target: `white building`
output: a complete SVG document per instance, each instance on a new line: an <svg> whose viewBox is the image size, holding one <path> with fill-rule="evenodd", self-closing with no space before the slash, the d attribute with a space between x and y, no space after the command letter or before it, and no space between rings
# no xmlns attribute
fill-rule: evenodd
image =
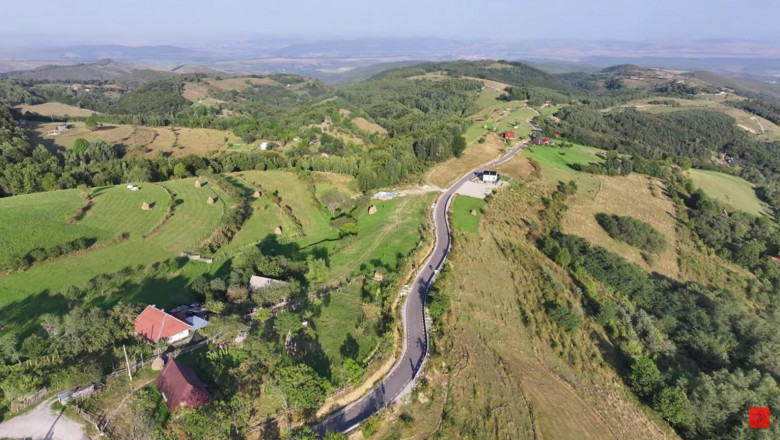
<svg viewBox="0 0 780 440"><path fill-rule="evenodd" d="M499 180L499 176L497 172L498 171L491 171L487 170L481 173L481 181L484 183L495 183Z"/></svg>

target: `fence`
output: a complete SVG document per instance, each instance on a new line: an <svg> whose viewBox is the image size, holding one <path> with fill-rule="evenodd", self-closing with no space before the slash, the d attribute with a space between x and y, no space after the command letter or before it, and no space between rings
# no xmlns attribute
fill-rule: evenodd
<svg viewBox="0 0 780 440"><path fill-rule="evenodd" d="M24 396L16 400L11 406L12 413L25 408L35 403L45 396L48 390L45 386L36 393L32 395Z"/></svg>

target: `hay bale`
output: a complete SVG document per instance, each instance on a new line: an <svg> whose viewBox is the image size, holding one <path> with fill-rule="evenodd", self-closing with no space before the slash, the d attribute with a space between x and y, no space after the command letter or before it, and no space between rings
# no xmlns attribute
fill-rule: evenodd
<svg viewBox="0 0 780 440"><path fill-rule="evenodd" d="M194 184L195 187L197 188L201 188L202 186L201 182L199 181L201 180L196 180Z"/></svg>
<svg viewBox="0 0 780 440"><path fill-rule="evenodd" d="M214 198L210 197L207 200L207 204L212 205L216 202L215 201Z"/></svg>
<svg viewBox="0 0 780 440"><path fill-rule="evenodd" d="M373 279L376 281L381 281L383 280L383 276L382 273L377 270L374 275Z"/></svg>
<svg viewBox="0 0 780 440"><path fill-rule="evenodd" d="M257 199L261 197L261 193L259 191L255 191L253 194L253 198Z"/></svg>
<svg viewBox="0 0 780 440"><path fill-rule="evenodd" d="M146 202L143 202L141 206L141 209L146 211L151 210L151 209L150 205Z"/></svg>
<svg viewBox="0 0 780 440"><path fill-rule="evenodd" d="M368 210L368 214L371 215L375 214L377 211L377 209L375 205L371 205Z"/></svg>
<svg viewBox="0 0 780 440"><path fill-rule="evenodd" d="M281 235L283 232L282 228L283 227L279 226L275 228L274 233L277 235Z"/></svg>
<svg viewBox="0 0 780 440"><path fill-rule="evenodd" d="M475 216L477 215L476 209L475 211L473 208L470 212L470 215Z"/></svg>

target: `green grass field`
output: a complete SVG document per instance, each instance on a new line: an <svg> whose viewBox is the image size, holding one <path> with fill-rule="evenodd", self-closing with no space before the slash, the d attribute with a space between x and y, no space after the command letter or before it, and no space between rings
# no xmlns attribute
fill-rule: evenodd
<svg viewBox="0 0 780 440"><path fill-rule="evenodd" d="M222 204L208 205L205 200L216 192L208 185L198 189L193 186L194 178L154 185L148 183L137 194L120 187L114 187L106 190L106 197L111 194L117 197L127 197L135 202L142 192L157 188L154 193L160 197L160 202L149 211L141 211L140 202L133 212L125 212L123 204L117 203L117 221L124 222L120 215L125 214L139 219L144 215L154 216L154 220L137 220L131 229L139 229L138 225L145 224L150 231L163 217L167 204L163 198L168 196L161 186L168 188L174 195L174 199L179 201L173 216L155 233L145 239L139 234L131 235L128 240L97 249L39 264L26 271L13 273L0 277L0 307L33 295L58 293L67 286L83 284L97 275L116 272L126 267L153 263L177 256L181 251L194 250L216 225L223 213ZM7 232L12 235L23 234L22 229ZM224 196L218 191L218 200L224 201ZM43 194L56 196L59 192ZM96 205L102 194L96 196ZM98 224L100 219L96 218L92 222ZM22 228L22 224L15 227Z"/></svg>
<svg viewBox="0 0 780 440"><path fill-rule="evenodd" d="M595 197L600 185L598 176L592 174L575 171L570 165L577 163L583 164L592 163L600 163L604 160L598 156L604 152L595 148L575 144L570 148L566 148L546 146L530 146L521 152L524 156L534 160L541 165L543 179L555 185L560 181L567 182L574 179L579 188L578 193Z"/></svg>
<svg viewBox="0 0 780 440"><path fill-rule="evenodd" d="M0 199L0 250L0 267L4 266L10 256L17 254L25 254L35 248L46 248L82 237L93 239L100 243L113 240L118 234L126 232L132 237L141 236L161 220L169 202L167 193L157 185L145 184L140 191L134 192L127 190L124 186L97 188L93 190L93 204L82 220L72 223L66 221L85 203L76 190L68 190L33 194ZM151 211L144 211L139 208L144 201L154 207Z"/></svg>
<svg viewBox="0 0 780 440"><path fill-rule="evenodd" d="M478 198L461 195L457 195L452 204L451 213L452 224L455 229L476 233L478 233L481 211L484 205L484 200ZM472 210L476 211L476 215L471 215Z"/></svg>
<svg viewBox="0 0 780 440"><path fill-rule="evenodd" d="M358 344L358 360L362 360L371 353L378 341L377 336L373 328L376 319L369 318L364 325L356 324L356 318L364 315L363 308L363 303L360 283L354 282L341 291L332 294L329 299L325 301L321 309L321 314L315 318L318 338L324 352L332 361L340 363L340 350L349 334Z"/></svg>
<svg viewBox="0 0 780 440"><path fill-rule="evenodd" d="M304 235L311 237L319 237L333 231L326 214L318 205L311 186L297 178L296 174L291 172L273 170L275 171L250 171L238 173L239 177L250 185L260 185L264 191L277 192L282 201L282 207L289 206L292 210L292 215L300 221Z"/></svg>
<svg viewBox="0 0 780 440"><path fill-rule="evenodd" d="M705 170L692 169L688 171L688 175L697 187L700 187L708 195L736 209L755 215L768 215L769 209L767 205L758 199L753 186L748 182L738 177L718 172Z"/></svg>

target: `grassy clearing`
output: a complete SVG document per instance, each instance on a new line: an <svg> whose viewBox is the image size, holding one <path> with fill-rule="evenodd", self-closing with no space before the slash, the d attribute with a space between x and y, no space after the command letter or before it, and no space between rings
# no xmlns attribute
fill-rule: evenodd
<svg viewBox="0 0 780 440"><path fill-rule="evenodd" d="M738 177L718 172L705 170L691 169L687 173L696 186L702 189L711 197L731 206L732 208L755 215L769 215L769 207L757 197L753 185L746 181Z"/></svg>
<svg viewBox="0 0 780 440"><path fill-rule="evenodd" d="M421 228L426 219L426 213L435 196L434 192L417 195L410 195L386 201L375 201L374 204L377 208L377 213L371 216L364 212L357 216L360 231L357 240L338 249L330 258L331 278L338 279L361 272L370 274L377 270L388 272L395 271L403 259L413 251L422 239Z"/></svg>
<svg viewBox="0 0 780 440"><path fill-rule="evenodd" d="M246 221L239 232L235 236L231 242L220 248L216 255L218 259L225 258L262 241L264 239L273 234L276 227L282 225L284 230L287 221L284 215L277 206L266 197L262 197L251 202L251 205L253 209L252 214ZM288 223L287 228L292 227Z"/></svg>
<svg viewBox="0 0 780 440"><path fill-rule="evenodd" d="M383 127L375 123L369 121L362 117L356 117L352 120L357 127L370 133L387 134L387 130Z"/></svg>
<svg viewBox="0 0 780 440"><path fill-rule="evenodd" d="M537 162L541 167L544 180L552 184L574 180L579 187L578 194L585 194L592 199L598 193L600 186L600 181L596 175L576 171L570 166L575 163L585 164L592 163L600 163L604 161L600 156L604 152L598 149L574 144L571 148L562 148L546 146L535 146L524 149L522 155Z"/></svg>
<svg viewBox="0 0 780 440"><path fill-rule="evenodd" d="M454 228L457 229L474 233L478 233L479 229L479 222L482 209L484 205L484 200L478 198L461 195L457 195L451 206L451 220ZM470 214L473 210L474 214Z"/></svg>
<svg viewBox="0 0 780 440"><path fill-rule="evenodd" d="M324 301L320 310L320 315L315 317L314 321L317 329L317 338L320 343L325 354L330 358L332 363L337 365L341 363L341 347L348 338L353 338L359 348L357 359L364 360L373 350L378 342L378 338L372 327L376 324L378 316L371 317L362 325L356 326L356 320L365 315L360 282L352 282L344 289L334 293Z"/></svg>
<svg viewBox="0 0 780 440"><path fill-rule="evenodd" d="M451 158L444 162L437 165L428 172L426 179L429 184L441 187L446 187L472 169L480 165L488 162L498 157L506 151L506 147L504 141L498 137L495 133L491 133L486 136L486 141L481 144L477 144L473 147L468 148L460 158Z"/></svg>
<svg viewBox="0 0 780 440"><path fill-rule="evenodd" d="M556 113L562 106L563 105L551 105L540 108L538 111L543 116L550 116Z"/></svg>
<svg viewBox="0 0 780 440"><path fill-rule="evenodd" d="M29 112L43 116L58 117L65 117L69 116L74 117L86 117L91 116L94 112L91 110L81 108L57 102L48 102L46 103L31 105L24 104L14 107L24 113Z"/></svg>
<svg viewBox="0 0 780 440"><path fill-rule="evenodd" d="M277 193L280 198L283 210L287 210L288 205L291 210L291 214L300 221L304 235L312 237L321 237L334 231L329 222L328 216L316 201L312 186L300 180L295 173L284 171L271 170L273 171L249 171L237 174L252 187L259 185L264 192Z"/></svg>
<svg viewBox="0 0 780 440"><path fill-rule="evenodd" d="M349 197L354 197L359 195L355 179L348 175L325 172L312 172L312 179L314 183L314 191L317 198L321 202L324 194L334 189Z"/></svg>
<svg viewBox="0 0 780 440"><path fill-rule="evenodd" d="M664 195L665 189L661 183L644 175L634 173L625 177L596 176L600 181L600 191L592 198L585 194L578 193L571 201L563 223L563 231L586 239L593 244L610 250L637 264L650 272L656 272L674 279L680 279L676 241L676 213L672 201ZM597 222L594 216L599 213L614 214L628 216L648 223L660 232L667 240L667 247L649 263L644 260L640 250L624 242L612 239ZM651 185L655 188L652 192Z"/></svg>

